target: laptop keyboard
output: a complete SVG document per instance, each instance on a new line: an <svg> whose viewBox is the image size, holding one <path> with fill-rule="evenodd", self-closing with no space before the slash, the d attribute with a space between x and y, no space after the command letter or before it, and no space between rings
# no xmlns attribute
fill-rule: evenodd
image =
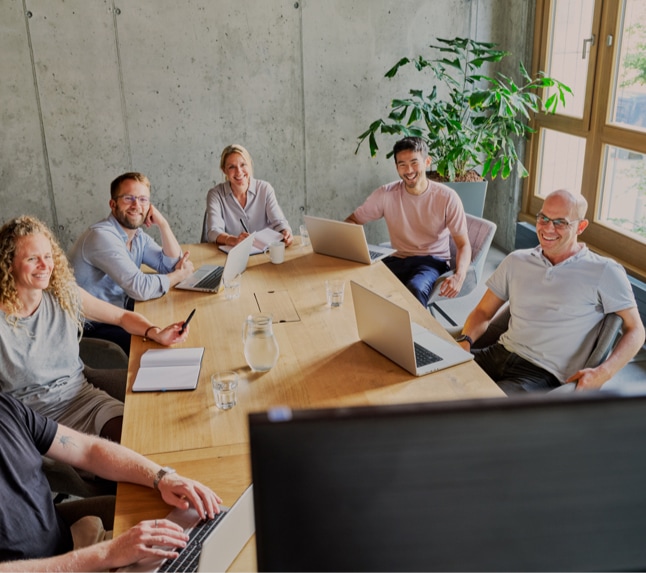
<svg viewBox="0 0 646 573"><path fill-rule="evenodd" d="M416 364L419 368L442 360L442 358L424 347L415 342L414 345L415 348Z"/></svg>
<svg viewBox="0 0 646 573"><path fill-rule="evenodd" d="M194 288L199 288L214 289L218 287L220 283L224 268L220 266L212 271L194 285Z"/></svg>
<svg viewBox="0 0 646 573"><path fill-rule="evenodd" d="M222 511L212 520L201 521L189 532L189 540L184 548L178 550L179 554L177 558L173 559L168 559L163 562L158 571L163 572L193 572L197 571L202 545L204 541L218 524L226 512Z"/></svg>
<svg viewBox="0 0 646 573"><path fill-rule="evenodd" d="M369 255L371 260L373 260L383 256L383 252L377 251L369 250Z"/></svg>

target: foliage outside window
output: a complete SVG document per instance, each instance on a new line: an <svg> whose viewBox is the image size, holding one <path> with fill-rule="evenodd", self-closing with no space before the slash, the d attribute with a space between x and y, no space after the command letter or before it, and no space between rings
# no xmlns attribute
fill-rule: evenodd
<svg viewBox="0 0 646 573"><path fill-rule="evenodd" d="M574 93L572 103L555 116L538 116L536 123L537 135L532 142L529 164L532 176L526 189L522 218L529 221L540 209L544 197L555 188L564 187L585 196L589 204L588 217L591 223L583 238L592 248L612 256L641 278L646 278L646 3L642 0L537 0L535 65L551 74L566 78Z"/></svg>

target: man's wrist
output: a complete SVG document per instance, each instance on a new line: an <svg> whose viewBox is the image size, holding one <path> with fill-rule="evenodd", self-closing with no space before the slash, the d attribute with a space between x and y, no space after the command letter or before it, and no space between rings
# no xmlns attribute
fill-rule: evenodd
<svg viewBox="0 0 646 573"><path fill-rule="evenodd" d="M167 475L176 473L176 470L170 467L167 466L160 468L155 477L153 483L153 488L159 491L159 484L162 479Z"/></svg>
<svg viewBox="0 0 646 573"><path fill-rule="evenodd" d="M464 342L468 342L470 350L473 345L473 341L471 337L465 334L462 334L456 338L456 342L460 343Z"/></svg>

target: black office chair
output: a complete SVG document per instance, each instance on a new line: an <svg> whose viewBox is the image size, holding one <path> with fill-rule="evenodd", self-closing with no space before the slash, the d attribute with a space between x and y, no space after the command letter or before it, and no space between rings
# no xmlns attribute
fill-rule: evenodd
<svg viewBox="0 0 646 573"><path fill-rule="evenodd" d="M125 400L127 377L128 357L118 345L112 342L100 339L88 338L83 338L80 343L80 355L85 365L84 373L89 382L121 401ZM113 495L115 491L115 484L101 479L97 479L91 474L77 470L69 465L43 456L43 469L50 485L51 490L56 494L56 501L72 496L83 498L106 495Z"/></svg>

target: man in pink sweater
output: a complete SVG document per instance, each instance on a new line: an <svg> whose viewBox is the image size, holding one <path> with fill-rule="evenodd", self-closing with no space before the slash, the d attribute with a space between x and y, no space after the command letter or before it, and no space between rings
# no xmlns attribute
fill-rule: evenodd
<svg viewBox="0 0 646 573"><path fill-rule="evenodd" d="M449 269L449 238L452 237L457 248L456 266L455 273L442 283L440 294L447 297L456 297L462 287L471 258L471 248L468 238L466 218L461 200L454 190L442 184L429 180L425 174L431 163L426 144L421 138L407 137L394 144L394 157L400 180L378 187L345 221L362 224L382 218L386 221L392 245L396 250L395 254L382 260L416 297L426 307L434 284L438 277Z"/></svg>

